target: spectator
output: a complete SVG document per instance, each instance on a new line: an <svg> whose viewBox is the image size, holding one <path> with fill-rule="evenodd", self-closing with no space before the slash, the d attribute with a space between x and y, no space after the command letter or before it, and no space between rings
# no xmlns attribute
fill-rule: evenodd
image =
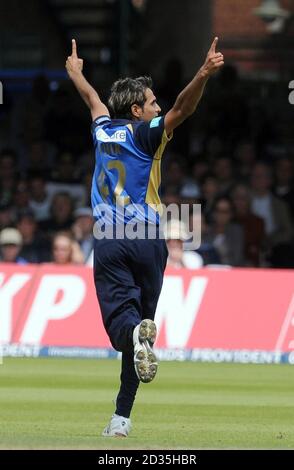
<svg viewBox="0 0 294 470"><path fill-rule="evenodd" d="M40 173L35 173L31 175L29 182L30 188L30 196L29 205L34 214L36 221L42 221L50 219L50 209L52 198L46 189L46 184L44 176Z"/></svg>
<svg viewBox="0 0 294 470"><path fill-rule="evenodd" d="M220 264L220 258L217 251L210 240L207 239L206 234L208 233L209 227L207 220L207 218L204 213L200 214L191 212L189 218L189 227L190 233L194 233L194 239L199 240L200 244L199 248L195 250L198 254L202 257L204 265L215 264Z"/></svg>
<svg viewBox="0 0 294 470"><path fill-rule="evenodd" d="M13 207L10 205L6 205L8 204L4 205L0 205L0 231L5 228L10 227L14 225L15 216L14 214Z"/></svg>
<svg viewBox="0 0 294 470"><path fill-rule="evenodd" d="M169 253L169 256L167 261L167 265L171 267L178 268L198 269L203 266L203 260L201 256L197 253L192 251L184 251L184 242L189 240L189 236L185 224L181 221L173 219L168 221L164 229L165 236Z"/></svg>
<svg viewBox="0 0 294 470"><path fill-rule="evenodd" d="M1 150L0 157L0 181L6 180L9 179L15 179L16 175L17 163L17 156L13 149L8 148Z"/></svg>
<svg viewBox="0 0 294 470"><path fill-rule="evenodd" d="M20 180L17 184L15 189L14 198L14 205L17 212L30 209L29 208L29 203L30 195L28 185L26 181L24 180Z"/></svg>
<svg viewBox="0 0 294 470"><path fill-rule="evenodd" d="M220 156L215 160L214 167L214 172L216 179L217 177L219 187L219 191L222 196L228 196L229 193L234 183L234 178L233 171L232 162L230 158L226 156Z"/></svg>
<svg viewBox="0 0 294 470"><path fill-rule="evenodd" d="M18 230L11 227L9 227L2 230L0 234L0 261L6 263L15 263L23 265L24 264L28 264L26 260L20 256L20 254L22 247L22 236Z"/></svg>
<svg viewBox="0 0 294 470"><path fill-rule="evenodd" d="M40 223L40 228L47 233L57 232L59 231L70 230L73 223L73 201L71 197L68 193L64 192L59 193L55 194L52 200L50 211L51 215L50 219L47 220Z"/></svg>
<svg viewBox="0 0 294 470"><path fill-rule="evenodd" d="M275 175L274 194L285 202L291 212L293 222L294 218L294 173L293 160L287 157L283 157L278 159L275 165Z"/></svg>
<svg viewBox="0 0 294 470"><path fill-rule="evenodd" d="M163 182L164 192L167 187L173 187L178 191L183 183L185 175L183 164L175 160L171 160L168 168L168 172L163 173Z"/></svg>
<svg viewBox="0 0 294 470"><path fill-rule="evenodd" d="M271 251L269 255L270 262L276 267L293 267L293 250L292 245L293 229L288 208L285 202L279 199L271 193L270 189L272 184L272 178L271 171L268 165L262 162L258 162L254 166L251 179L251 186L253 191L252 208L253 213L263 219L265 224L265 230L269 246Z"/></svg>
<svg viewBox="0 0 294 470"><path fill-rule="evenodd" d="M33 263L46 262L50 260L50 244L48 240L38 232L38 227L32 211L25 211L20 215L17 223L17 227L22 236L23 243L22 248L20 252L20 256L26 259L28 262Z"/></svg>
<svg viewBox="0 0 294 470"><path fill-rule="evenodd" d="M8 204L12 202L15 189L17 173L16 171L17 165L17 157L15 153L12 149L3 149L0 154L0 204L4 205Z"/></svg>
<svg viewBox="0 0 294 470"><path fill-rule="evenodd" d="M262 249L264 252L265 246L265 232L263 219L255 215L251 211L251 196L249 187L244 184L238 184L232 189L231 197L235 212L235 221L243 227L244 235L244 253L247 265L256 267L260 265L262 258Z"/></svg>
<svg viewBox="0 0 294 470"><path fill-rule="evenodd" d="M59 265L78 264L84 264L84 257L82 252L77 241L75 241L71 235L67 232L58 232L53 239L52 254L52 258L54 263Z"/></svg>
<svg viewBox="0 0 294 470"><path fill-rule="evenodd" d="M215 203L215 201L220 191L219 183L216 177L212 174L207 174L202 183L201 189L202 197L202 209L207 221L211 221L211 213Z"/></svg>
<svg viewBox="0 0 294 470"><path fill-rule="evenodd" d="M91 193L86 193L87 189L84 185L79 183L77 184L72 182L70 183L65 183L53 181L46 182L46 192L48 196L52 200L55 195L59 193L66 193L72 199L72 204L76 207L82 207L86 206L86 202L88 197Z"/></svg>
<svg viewBox="0 0 294 470"><path fill-rule="evenodd" d="M35 140L28 144L28 155L27 170L32 171L46 172L50 175L50 171L54 163L55 155L56 151L53 146L50 146L50 144L44 140Z"/></svg>
<svg viewBox="0 0 294 470"><path fill-rule="evenodd" d="M61 152L58 156L58 165L55 170L52 174L52 180L57 183L68 183L70 184L75 183L79 183L79 175L77 174L76 167L73 156L70 152Z"/></svg>
<svg viewBox="0 0 294 470"><path fill-rule="evenodd" d="M237 175L239 179L243 182L250 183L250 177L252 170L256 157L256 153L255 146L253 142L248 140L241 140L237 145L235 151L235 155Z"/></svg>
<svg viewBox="0 0 294 470"><path fill-rule="evenodd" d="M230 195L235 214L228 225L236 222L242 226L244 234L244 254L246 266L294 267L294 190L293 135L291 121L283 113L284 119L276 120L279 98L278 89L273 85L246 83L241 81L234 67L226 67L208 86L208 102L203 102L199 108L197 117L186 123L180 129L185 137L184 147L178 131L171 143L174 147L168 150L162 162L162 202L179 204L183 202L191 204L202 200L202 244L196 252L202 255L204 265L216 264L222 260L214 245L216 239L211 235L216 226L215 217L219 219L214 210L217 197ZM88 265L92 263L86 253L91 243L86 233L84 242L81 227L90 222L90 217L75 217L74 209L91 206L91 187L94 163L91 140L87 131L89 124L80 109L79 98L72 95L69 83L65 83L52 94L47 77L38 76L32 82L32 94L20 90L14 106L1 105L0 154L0 231L6 228L16 227L23 235L23 247L18 256L30 262L45 262L51 254L51 246L45 235L54 235L56 231L73 229L80 241ZM181 83L183 70L178 60L172 60L168 66L163 84L158 90L164 103L172 103L175 82ZM263 155L268 155L268 165L258 159ZM168 79L170 70L174 73L172 82ZM27 216L29 210L33 211L35 217ZM28 171L28 181L23 180ZM266 99L269 92L272 100ZM248 101L249 95L255 99Z"/></svg>
<svg viewBox="0 0 294 470"><path fill-rule="evenodd" d="M76 241L78 241L86 263L87 263L93 249L94 244L93 227L94 222L92 210L90 207L85 207L83 208L78 208L74 213L75 221L72 228L72 231L75 237Z"/></svg>
<svg viewBox="0 0 294 470"><path fill-rule="evenodd" d="M221 197L216 200L212 215L212 223L208 229L203 241L206 243L211 243L217 251L220 258L220 263L224 265L237 266L244 266L244 238L243 229L237 224L233 222L233 208L230 199L225 197Z"/></svg>
<svg viewBox="0 0 294 470"><path fill-rule="evenodd" d="M205 178L209 171L209 165L207 160L203 157L201 157L195 156L195 160L192 166L192 176L194 180L194 182L195 180L199 186L200 182Z"/></svg>

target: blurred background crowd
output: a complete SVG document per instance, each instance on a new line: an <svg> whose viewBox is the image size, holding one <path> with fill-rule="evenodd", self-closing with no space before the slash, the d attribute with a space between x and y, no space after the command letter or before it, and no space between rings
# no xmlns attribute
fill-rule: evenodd
<svg viewBox="0 0 294 470"><path fill-rule="evenodd" d="M235 59L229 46L220 38L219 49L224 53L226 64L222 71L209 82L197 113L177 130L163 157L161 194L163 204L202 204L202 220L196 220L191 210L190 227L173 223L169 235L169 264L175 267L185 266L194 269L207 265L288 268L294 268L294 157L293 108L288 101L288 79L291 75L291 64L288 69L279 61L278 70L269 80L264 72L275 67L267 62L262 73L244 73L244 64ZM8 73L1 79L4 89L3 103L0 109L0 262L34 263L53 262L60 264L74 263L92 265L93 222L90 200L91 179L94 166L94 155L90 131L90 118L79 97L64 73L53 79L48 71L39 68L26 79L21 78L23 86L15 85L16 74ZM159 74L149 60L154 52L154 45L146 47L146 37L138 30L151 22L152 8L141 2L132 2L136 39L132 46L135 57L111 68L111 48L102 55L100 68L94 69L86 65L85 74L106 100L111 82L120 75L134 75L146 74L154 76L154 91L164 114L172 105L177 95L197 69L197 61L186 67L185 60L173 51L164 56ZM201 247L193 253L184 252L188 229L201 225ZM204 51L213 35L207 33L203 40L205 45L197 51L201 61L205 56ZM68 56L67 44L65 40L57 65ZM283 44L284 37L281 32L275 40ZM185 47L194 48L187 37ZM78 54L86 60L81 47ZM220 33L215 26L210 32ZM2 64L2 75L6 67ZM79 47L79 33L76 37Z"/></svg>

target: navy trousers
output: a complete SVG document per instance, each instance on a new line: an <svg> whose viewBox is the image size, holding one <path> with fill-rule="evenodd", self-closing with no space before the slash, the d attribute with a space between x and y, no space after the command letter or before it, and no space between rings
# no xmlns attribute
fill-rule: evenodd
<svg viewBox="0 0 294 470"><path fill-rule="evenodd" d="M154 319L155 312L163 281L163 275L166 265L168 253L165 240L158 238L153 240L149 239L140 240L116 239L94 240L94 278L96 290L104 325L113 347L117 350L122 352L121 385L116 402L116 414L129 418L139 383L134 367L133 358L133 329L145 318Z"/></svg>

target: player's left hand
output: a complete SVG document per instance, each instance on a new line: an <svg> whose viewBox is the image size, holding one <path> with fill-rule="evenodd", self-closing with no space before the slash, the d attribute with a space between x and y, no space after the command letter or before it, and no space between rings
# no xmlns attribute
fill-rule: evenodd
<svg viewBox="0 0 294 470"><path fill-rule="evenodd" d="M77 52L77 47L75 39L72 39L72 52L71 56L68 56L66 63L66 68L69 75L71 78L71 75L78 72L82 72L83 68L83 60L78 57Z"/></svg>
<svg viewBox="0 0 294 470"><path fill-rule="evenodd" d="M201 69L204 74L205 75L209 77L210 76L217 72L224 64L224 58L222 53L220 52L216 52L216 48L218 40L218 37L215 37L209 50L204 64Z"/></svg>

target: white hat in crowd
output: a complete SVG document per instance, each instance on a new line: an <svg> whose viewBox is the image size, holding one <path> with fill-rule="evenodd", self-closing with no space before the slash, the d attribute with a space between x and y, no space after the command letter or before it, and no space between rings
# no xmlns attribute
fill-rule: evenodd
<svg viewBox="0 0 294 470"><path fill-rule="evenodd" d="M20 246L22 243L22 236L20 232L16 229L14 228L4 228L0 233L0 245L15 245Z"/></svg>

